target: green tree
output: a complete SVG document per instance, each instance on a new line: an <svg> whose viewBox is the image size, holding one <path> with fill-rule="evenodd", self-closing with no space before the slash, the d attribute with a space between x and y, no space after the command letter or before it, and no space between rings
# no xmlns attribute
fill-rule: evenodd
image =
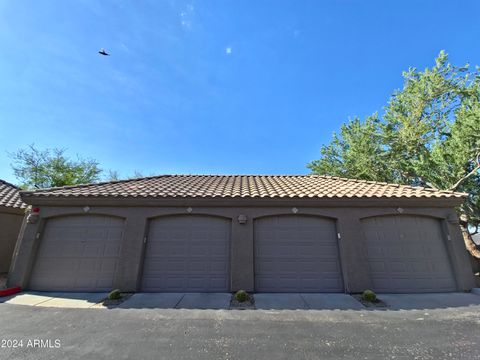
<svg viewBox="0 0 480 360"><path fill-rule="evenodd" d="M321 157L307 165L313 173L399 183L403 184L427 186L439 189L460 191L468 193L469 197L459 209L461 223L467 247L473 255L480 258L480 251L476 249L470 235L479 231L480 219L480 75L478 66L472 72L468 64L459 68L448 63L448 55L442 50L437 58L433 67L422 71L412 68L403 73L404 81L403 89L395 91L389 100L381 116L375 115L368 117L363 121L356 118L343 125L339 135L335 134L331 143L321 147Z"/></svg>
<svg viewBox="0 0 480 360"><path fill-rule="evenodd" d="M121 178L119 172L115 170L108 170L108 172L105 178L105 181L117 181L121 180Z"/></svg>
<svg viewBox="0 0 480 360"><path fill-rule="evenodd" d="M104 181L121 181L129 179L136 179L140 178L145 177L140 171L136 170L130 175L126 176L126 177L121 175L118 171L114 170L108 170L108 171L105 177L104 176ZM152 174L148 176L154 176L157 174Z"/></svg>
<svg viewBox="0 0 480 360"><path fill-rule="evenodd" d="M314 173L318 173L337 176L372 180L381 178L384 179L390 175L384 165L384 152L380 130L379 128L380 124L377 114L370 116L363 122L357 117L342 125L339 135L334 132L332 142L326 145L321 148L321 158L310 163L308 166Z"/></svg>
<svg viewBox="0 0 480 360"><path fill-rule="evenodd" d="M32 145L25 149L20 149L15 152L9 154L13 162L11 165L15 176L21 184L21 187L28 189L54 187L89 183L98 181L102 172L97 161L90 159L77 158L77 160L71 160L65 155L66 149L61 149L57 148L41 150Z"/></svg>

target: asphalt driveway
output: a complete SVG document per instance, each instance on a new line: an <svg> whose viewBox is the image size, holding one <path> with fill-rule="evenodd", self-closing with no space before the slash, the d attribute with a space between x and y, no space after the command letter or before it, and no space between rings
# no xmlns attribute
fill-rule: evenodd
<svg viewBox="0 0 480 360"><path fill-rule="evenodd" d="M480 305L474 305L425 310L258 310L250 311L216 310L136 309L68 309L14 305L5 303L0 305L0 340L23 340L23 346L15 348L0 347L0 359L144 359L384 359L480 359ZM37 340L37 347L32 340Z"/></svg>

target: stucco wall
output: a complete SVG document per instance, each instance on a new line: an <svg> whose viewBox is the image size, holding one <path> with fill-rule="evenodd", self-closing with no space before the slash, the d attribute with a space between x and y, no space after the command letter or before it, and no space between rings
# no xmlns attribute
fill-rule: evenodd
<svg viewBox="0 0 480 360"><path fill-rule="evenodd" d="M18 236L23 218L23 214L19 214L14 212L6 212L9 210L0 208L0 273L4 273L8 272L11 264L11 261L15 246Z"/></svg>
<svg viewBox="0 0 480 360"><path fill-rule="evenodd" d="M118 216L125 218L125 228L121 258L114 285L124 291L138 291L143 260L144 238L147 234L148 220L160 216L179 214L188 214L187 208L191 206L191 214L199 214L226 217L232 220L231 247L231 290L244 289L248 291L254 291L254 227L255 219L266 216L294 214L291 208L295 207L297 216L307 215L327 217L335 220L337 231L340 235L339 248L346 292L359 292L372 287L363 250L365 240L360 219L371 216L394 215L400 214L427 216L437 218L441 222L445 237L444 241L450 255L458 291L472 289L474 283L470 263L463 242L455 213L452 207L424 207L418 206L406 207L404 201L400 210L398 204L393 203L389 206L362 206L358 207L344 206L320 206L313 204L307 207L306 202L298 203L292 200L288 205L276 206L218 206L214 207L182 202L182 206L126 206L120 207L90 206L86 213L83 206L68 207L62 206L40 205L40 220L34 224L27 224L23 229L12 272L8 284L28 287L28 282L36 251L41 240L43 228L48 218L67 215L100 214ZM239 215L247 215L247 224L240 224L237 219Z"/></svg>

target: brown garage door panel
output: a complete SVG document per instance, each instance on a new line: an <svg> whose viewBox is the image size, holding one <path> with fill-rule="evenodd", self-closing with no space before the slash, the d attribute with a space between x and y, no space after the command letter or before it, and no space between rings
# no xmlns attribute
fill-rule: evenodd
<svg viewBox="0 0 480 360"><path fill-rule="evenodd" d="M343 292L343 284L336 235L335 224L332 220L320 218L300 216L278 216L259 219L255 221L255 285L256 291L263 292Z"/></svg>
<svg viewBox="0 0 480 360"><path fill-rule="evenodd" d="M366 239L365 253L375 291L382 292L402 293L415 292L431 292L454 291L456 287L449 258L446 249L440 224L438 220L424 217L404 216L388 216L384 217L369 218L362 221Z"/></svg>
<svg viewBox="0 0 480 360"><path fill-rule="evenodd" d="M208 216L189 215L187 216L175 216L155 219L151 221L147 244L145 250L144 266L142 281L142 291L153 292L221 292L229 290L230 276L230 220Z"/></svg>
<svg viewBox="0 0 480 360"><path fill-rule="evenodd" d="M46 225L45 230L40 242L30 280L29 288L33 290L68 291L107 291L112 289L114 277L117 269L123 235L124 220L105 216L83 215L49 219Z"/></svg>

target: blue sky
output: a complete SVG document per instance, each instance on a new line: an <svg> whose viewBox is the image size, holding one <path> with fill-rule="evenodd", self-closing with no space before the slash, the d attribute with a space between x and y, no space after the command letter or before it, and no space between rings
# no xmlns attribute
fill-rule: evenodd
<svg viewBox="0 0 480 360"><path fill-rule="evenodd" d="M480 1L462 1L462 7L451 1L281 1L180 1L0 1L0 178L15 182L7 152L35 143L39 147L66 147L69 155L97 159L104 169L118 170L125 177L137 170L146 175L173 173L196 174L307 174L306 163L319 157L319 149L348 117L368 115L382 108L393 90L402 86L401 72L411 66L423 69L432 65L439 51L445 48L454 64L480 64L480 26L474 15L480 13ZM103 58L96 52L102 47L112 54Z"/></svg>

